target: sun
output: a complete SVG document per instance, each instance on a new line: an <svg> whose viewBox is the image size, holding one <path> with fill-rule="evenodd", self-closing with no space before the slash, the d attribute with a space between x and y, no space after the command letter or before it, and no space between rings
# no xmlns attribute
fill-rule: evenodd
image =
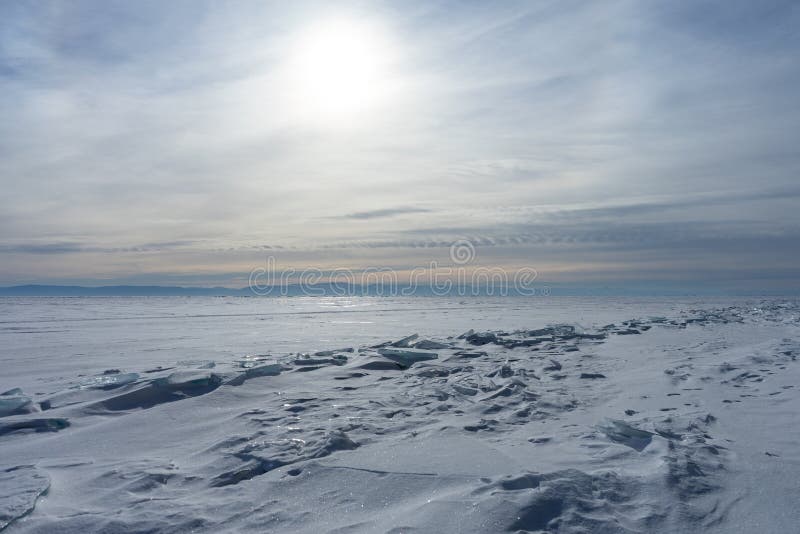
<svg viewBox="0 0 800 534"><path fill-rule="evenodd" d="M344 119L370 109L385 96L389 82L388 66L391 58L391 51L386 38L376 26L354 20L336 19L315 24L299 34L291 51L289 68L290 80L289 88L296 106L306 113L322 119Z"/></svg>

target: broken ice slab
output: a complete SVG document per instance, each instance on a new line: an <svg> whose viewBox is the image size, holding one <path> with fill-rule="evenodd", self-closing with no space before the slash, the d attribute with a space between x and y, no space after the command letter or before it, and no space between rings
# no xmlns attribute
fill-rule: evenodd
<svg viewBox="0 0 800 534"><path fill-rule="evenodd" d="M205 371L177 371L164 378L157 379L153 382L154 386L175 390L194 389L214 387L221 383L221 377L217 374Z"/></svg>
<svg viewBox="0 0 800 534"><path fill-rule="evenodd" d="M62 418L38 418L26 420L14 420L0 423L0 436L17 432L32 431L37 433L48 432L57 432L70 426L69 420Z"/></svg>
<svg viewBox="0 0 800 534"><path fill-rule="evenodd" d="M552 359L550 359L551 365L548 366L543 369L546 371L558 371L562 369L562 364L556 360Z"/></svg>
<svg viewBox="0 0 800 534"><path fill-rule="evenodd" d="M371 370L380 371L387 370L396 371L406 367L394 361L384 358L374 358L355 366L355 368L366 370Z"/></svg>
<svg viewBox="0 0 800 534"><path fill-rule="evenodd" d="M451 345L434 341L432 340L424 339L417 342L413 345L415 349L432 350L436 350L450 348Z"/></svg>
<svg viewBox="0 0 800 534"><path fill-rule="evenodd" d="M485 357L489 354L483 351L461 350L462 351L457 351L453 353L453 355L450 359L468 359Z"/></svg>
<svg viewBox="0 0 800 534"><path fill-rule="evenodd" d="M313 358L309 357L296 359L292 362L294 365L303 366L330 365L335 365L339 366L347 363L347 357L342 355L336 355L330 358Z"/></svg>
<svg viewBox="0 0 800 534"><path fill-rule="evenodd" d="M228 381L226 383L233 386L240 386L247 380L254 378L268 376L278 376L284 369L283 365L275 363L262 365L248 368L242 373Z"/></svg>
<svg viewBox="0 0 800 534"><path fill-rule="evenodd" d="M498 339L496 334L489 332L482 333L473 333L465 337L466 341L471 344L480 346L485 345L491 343L496 343Z"/></svg>
<svg viewBox="0 0 800 534"><path fill-rule="evenodd" d="M628 328L629 329L619 330L614 332L615 334L620 335L637 335L642 333L640 331L636 329Z"/></svg>
<svg viewBox="0 0 800 534"><path fill-rule="evenodd" d="M418 334L416 333L401 339L391 344L395 347L405 348L409 347L411 342L419 338Z"/></svg>
<svg viewBox="0 0 800 534"><path fill-rule="evenodd" d="M456 337L458 338L456 339L465 339L475 333L473 329L471 329Z"/></svg>
<svg viewBox="0 0 800 534"><path fill-rule="evenodd" d="M451 384L452 389L459 393L463 395L474 396L478 393L478 390L475 388L465 386L455 383Z"/></svg>
<svg viewBox="0 0 800 534"><path fill-rule="evenodd" d="M378 349L378 353L382 356L399 364L405 367L409 367L415 363L428 360L438 359L438 353L417 349L395 348L386 347Z"/></svg>
<svg viewBox="0 0 800 534"><path fill-rule="evenodd" d="M603 374L599 373L581 373L579 378L584 379L598 379L605 378L607 377Z"/></svg>
<svg viewBox="0 0 800 534"><path fill-rule="evenodd" d="M235 361L240 367L245 368L252 368L257 366L268 359L272 358L272 356L268 354L264 354L260 355L249 355L240 360Z"/></svg>
<svg viewBox="0 0 800 534"><path fill-rule="evenodd" d="M597 426L610 440L630 447L640 452L646 448L650 443L652 439L653 433L636 428L622 421L611 419L607 419Z"/></svg>
<svg viewBox="0 0 800 534"><path fill-rule="evenodd" d="M333 356L337 353L345 352L353 354L354 350L351 346L346 348L332 350L328 350L318 351L314 353L314 356L321 357L328 357Z"/></svg>
<svg viewBox="0 0 800 534"><path fill-rule="evenodd" d="M527 334L532 337L545 336L564 335L571 334L575 332L574 326L570 325L553 325L544 328L532 330L528 331Z"/></svg>
<svg viewBox="0 0 800 534"><path fill-rule="evenodd" d="M104 374L100 376L89 378L80 384L80 388L85 389L112 389L120 387L124 385L132 383L139 379L139 373L120 373L118 374Z"/></svg>
<svg viewBox="0 0 800 534"><path fill-rule="evenodd" d="M583 329L569 324L556 324L544 328L528 331L526 335L533 337L539 337L546 336L563 340L576 339L590 339L594 340L605 339L605 334L593 334L584 332Z"/></svg>
<svg viewBox="0 0 800 534"><path fill-rule="evenodd" d="M176 362L176 365L182 367L191 367L199 369L213 369L216 365L215 361L211 360L183 360Z"/></svg>
<svg viewBox="0 0 800 534"><path fill-rule="evenodd" d="M27 396L19 394L7 395L0 396L0 417L28 413L35 411L31 398Z"/></svg>
<svg viewBox="0 0 800 534"><path fill-rule="evenodd" d="M282 371L284 367L280 364L268 364L250 368L245 371L245 375L249 378L257 377L262 376L278 376Z"/></svg>

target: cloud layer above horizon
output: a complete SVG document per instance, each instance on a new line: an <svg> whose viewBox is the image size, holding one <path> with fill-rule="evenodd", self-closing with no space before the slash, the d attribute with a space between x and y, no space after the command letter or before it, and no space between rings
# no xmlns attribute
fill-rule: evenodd
<svg viewBox="0 0 800 534"><path fill-rule="evenodd" d="M5 2L0 7L0 283L146 283L238 285L270 254L286 267L407 269L448 258L448 242L466 238L476 245L479 265L536 268L544 280L589 284L660 280L689 287L712 283L755 290L798 289L800 254L800 6L792 1L563 1L507 2L363 2L147 1ZM305 46L336 23L366 37L332 53L369 55L351 71L312 65L310 82L295 75Z"/></svg>

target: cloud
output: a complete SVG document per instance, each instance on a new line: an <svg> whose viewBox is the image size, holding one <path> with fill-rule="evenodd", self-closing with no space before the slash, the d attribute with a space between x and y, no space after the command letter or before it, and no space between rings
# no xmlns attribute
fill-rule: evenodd
<svg viewBox="0 0 800 534"><path fill-rule="evenodd" d="M345 219L367 220L372 219L394 217L400 215L426 213L428 213L432 210L416 207L399 207L395 208L389 208L358 212L342 216L339 217Z"/></svg>
<svg viewBox="0 0 800 534"><path fill-rule="evenodd" d="M519 262L538 257L575 266L624 256L629 271L705 248L702 261L754 265L753 251L768 259L759 268L784 272L785 248L800 228L796 182L800 167L796 89L799 84L800 12L792 1L675 3L512 1L499 4L412 1L395 4L339 3L334 7L316 2L219 4L215 2L0 2L0 189L0 283L26 275L29 257L70 259L69 269L111 276L142 268L158 273L231 272L230 266L255 251L277 251L311 263L328 261L334 250L354 263L418 261L426 253L446 251L449 241L466 236L480 245L485 261ZM329 122L293 105L284 70L296 35L333 16L359 18L383 32L392 49L383 104L366 114ZM687 280L700 271L685 269Z"/></svg>
<svg viewBox="0 0 800 534"><path fill-rule="evenodd" d="M48 243L46 244L28 244L6 245L0 245L0 252L7 254L63 254L80 252L84 249L79 245L71 243Z"/></svg>
<svg viewBox="0 0 800 534"><path fill-rule="evenodd" d="M61 243L26 243L0 244L0 252L7 254L59 255L64 254L96 253L113 254L132 252L155 252L179 249L192 246L194 243L190 241L173 241L158 243L150 243L128 247L105 247L90 243L77 243L73 242Z"/></svg>

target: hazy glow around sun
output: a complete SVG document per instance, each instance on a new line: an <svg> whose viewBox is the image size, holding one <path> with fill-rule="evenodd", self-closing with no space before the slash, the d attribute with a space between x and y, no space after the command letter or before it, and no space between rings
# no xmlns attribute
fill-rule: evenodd
<svg viewBox="0 0 800 534"><path fill-rule="evenodd" d="M390 81L388 68L393 50L378 26L354 20L336 19L319 23L298 34L289 55L289 90L294 107L302 114L325 120L346 120L377 105L386 95Z"/></svg>

